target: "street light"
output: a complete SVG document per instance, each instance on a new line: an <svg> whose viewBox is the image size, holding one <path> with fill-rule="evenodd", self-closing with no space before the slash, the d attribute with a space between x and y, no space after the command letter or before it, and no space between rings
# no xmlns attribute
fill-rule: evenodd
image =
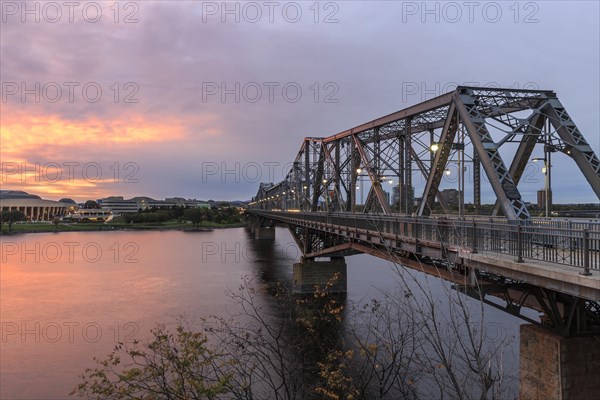
<svg viewBox="0 0 600 400"><path fill-rule="evenodd" d="M360 188L361 204L362 206L363 200L363 181L357 177L357 178L360 182ZM362 173L362 169L361 168L357 168L356 171L357 174L361 174ZM358 190L358 185L357 188Z"/></svg>
<svg viewBox="0 0 600 400"><path fill-rule="evenodd" d="M431 144L430 149L433 152L437 152L439 149L439 144L434 142L434 143Z"/></svg>
<svg viewBox="0 0 600 400"><path fill-rule="evenodd" d="M545 175L545 217L549 217L549 199L550 187L551 169L551 165L549 162L549 152L548 154L548 158L544 157L545 158L533 158L532 161L534 162L543 161L544 165L541 172Z"/></svg>

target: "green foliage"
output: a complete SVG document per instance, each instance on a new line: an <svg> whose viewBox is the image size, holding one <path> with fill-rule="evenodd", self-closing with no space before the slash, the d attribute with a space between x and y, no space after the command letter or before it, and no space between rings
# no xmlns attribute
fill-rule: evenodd
<svg viewBox="0 0 600 400"><path fill-rule="evenodd" d="M184 211L183 216L185 219L191 221L194 226L200 225L203 219L204 215L204 214L201 209L195 208L191 208Z"/></svg>
<svg viewBox="0 0 600 400"><path fill-rule="evenodd" d="M244 324L239 320L212 317L205 320L205 334L187 329L181 322L173 335L163 325L152 331L152 341L142 348L136 341L131 349L120 343L105 360L96 360L98 367L86 370L81 377L81 382L71 394L84 398L117 400L124 399L265 399L302 399L315 397L314 385L306 382L319 381L319 373L316 367L318 361L323 360L328 351L335 348L340 339L341 312L343 308L336 297L325 295L326 287L309 296L297 298L281 285L271 290L256 287L246 278L238 291L229 293L235 308L242 312ZM266 319L261 298L269 293L277 314Z"/></svg>
<svg viewBox="0 0 600 400"><path fill-rule="evenodd" d="M204 320L204 333L194 332L179 325L174 335L162 326L152 332L152 341L142 349L136 342L131 349L120 344L96 369L89 369L81 376L82 382L72 393L86 398L99 399L197 399L290 400L316 398L327 400L411 399L424 398L500 399L507 398L502 386L502 367L495 365L505 344L502 339L488 348L481 345L486 333L482 329L483 320L473 321L460 293L448 293L448 304L438 305L434 297L416 299L412 290L404 288L397 292L382 292L383 300L372 300L357 308L347 310L344 297L330 292L338 276L309 295L294 295L281 284L271 287L258 287L246 277L236 292L228 292L233 302L231 318L211 317ZM450 317L438 315L436 307L449 307ZM415 291L428 291L430 287L418 286Z"/></svg>
<svg viewBox="0 0 600 400"><path fill-rule="evenodd" d="M54 217L52 220L52 224L54 225L55 229L58 229L58 226L61 221L62 220L58 217Z"/></svg>
<svg viewBox="0 0 600 400"><path fill-rule="evenodd" d="M0 229L5 223L9 223L8 224L9 231L12 231L12 223L20 221L26 221L26 216L23 212L16 210L9 211L5 210L0 213Z"/></svg>
<svg viewBox="0 0 600 400"><path fill-rule="evenodd" d="M175 334L168 331L163 324L152 331L152 341L142 347L136 341L130 349L120 342L106 360L96 360L98 367L93 369L87 369L81 377L83 382L70 394L85 398L114 400L127 399L216 399L228 392L231 375L227 373L227 363L220 353L208 348L206 336L198 332L193 332L179 324Z"/></svg>
<svg viewBox="0 0 600 400"><path fill-rule="evenodd" d="M192 208L180 206L175 206L170 208L154 208L143 210L139 209L137 213L130 213L124 214L119 218L126 223L164 223L171 220L186 220L192 222L194 226L201 225L203 221L214 222L225 225L240 223L240 215L235 208L230 208L218 210L216 209L208 209Z"/></svg>
<svg viewBox="0 0 600 400"><path fill-rule="evenodd" d="M173 215L171 211L167 210L154 210L156 211L148 212L128 213L123 215L123 218L126 223L160 223L168 221L173 219Z"/></svg>
<svg viewBox="0 0 600 400"><path fill-rule="evenodd" d="M324 361L328 352L339 347L342 341L341 329L343 309L339 296L328 292L334 282L317 289L314 294L298 296L293 294L281 284L268 288L257 288L247 277L237 291L228 293L234 304L233 314L242 318L228 320L224 318L214 317L209 320L218 328L210 330L210 337L219 343L219 347L230 359L234 360L231 397L238 399L276 399L299 400L315 397L315 388L322 385L317 366L320 361ZM268 309L263 308L263 297L272 297ZM245 322L240 326L240 321Z"/></svg>

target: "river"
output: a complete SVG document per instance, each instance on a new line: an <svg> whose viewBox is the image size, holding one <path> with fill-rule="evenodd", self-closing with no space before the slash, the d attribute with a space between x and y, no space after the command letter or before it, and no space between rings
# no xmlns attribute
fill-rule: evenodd
<svg viewBox="0 0 600 400"><path fill-rule="evenodd" d="M299 252L287 229L277 228L275 241L255 241L243 227L205 232L155 231L128 231L26 234L1 236L0 305L2 332L0 358L0 399L65 399L79 381L78 375L86 368L94 366L93 357L103 357L121 340L147 338L150 329L158 322L174 325L181 314L192 321L208 315L226 315L231 305L226 291L238 288L244 275L261 285L280 281L291 285L292 265L299 257ZM396 273L389 262L367 255L346 257L348 268L348 302L360 302L380 295L380 290L392 290L398 283ZM511 339L504 351L508 370L518 371L518 334L519 320L486 305L486 318L492 341L495 336ZM446 285L434 279L433 287Z"/></svg>

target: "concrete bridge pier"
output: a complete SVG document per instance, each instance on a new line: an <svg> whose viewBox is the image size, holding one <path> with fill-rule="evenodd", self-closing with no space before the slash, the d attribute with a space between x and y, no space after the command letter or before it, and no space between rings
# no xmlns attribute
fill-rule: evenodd
<svg viewBox="0 0 600 400"><path fill-rule="evenodd" d="M247 226L251 234L255 239L260 240L271 240L275 239L275 227L273 222L274 221L254 216L250 216L247 220Z"/></svg>
<svg viewBox="0 0 600 400"><path fill-rule="evenodd" d="M332 293L347 293L347 268L344 257L332 257L328 260L307 259L303 258L297 263L293 264L293 293L314 293L316 285L323 289L329 282L333 285L327 290Z"/></svg>
<svg viewBox="0 0 600 400"><path fill-rule="evenodd" d="M260 240L271 240L275 239L275 227L273 226L255 226L254 229L255 239Z"/></svg>
<svg viewBox="0 0 600 400"><path fill-rule="evenodd" d="M527 324L520 327L520 400L590 400L600 398L600 336L568 337L563 337L531 324Z"/></svg>

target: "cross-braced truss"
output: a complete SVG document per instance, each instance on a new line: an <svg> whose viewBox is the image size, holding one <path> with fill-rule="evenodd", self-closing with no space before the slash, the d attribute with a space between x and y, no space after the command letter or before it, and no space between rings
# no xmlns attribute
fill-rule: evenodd
<svg viewBox="0 0 600 400"><path fill-rule="evenodd" d="M451 166L465 171L465 162L472 163L473 203L476 208L481 202L481 169L485 173L497 199L495 213L501 212L509 219L528 219L530 215L517 186L535 146L544 146L545 151L564 153L574 160L595 193L600 198L600 161L556 96L552 91L467 87L459 87L454 91L329 137L306 137L289 172L283 181L257 193L252 205L264 209L285 209L289 210L399 213L422 215L430 214L436 200L447 210L444 198L439 196L440 182ZM500 155L500 148L507 143L518 143L518 148L509 166ZM418 205L414 206L415 179L420 179L424 187ZM388 190L394 193L390 202ZM459 193L464 197L464 185Z"/></svg>
<svg viewBox="0 0 600 400"><path fill-rule="evenodd" d="M469 181L473 183L473 206L481 206L481 170L485 175L497 199L493 214L503 213L507 220L528 220L530 215L518 186L536 146L544 147L544 162L550 162L550 153L559 152L572 158L600 200L600 161L556 96L552 91L459 87L454 91L328 137L306 137L284 181L274 184L262 184L250 205L258 216L274 214L259 210L283 210L288 217L301 210L309 221L317 220L319 215L305 212L328 212L327 218L363 218L352 226L316 226L316 222L287 224L304 257L343 256L363 252L384 258L397 256L408 262L415 257L423 257L419 238L411 242L406 235L420 238L418 223L408 229L405 222L394 225L397 251L390 251L384 239L373 241L366 226L378 218L390 218L372 215L352 216L336 213L397 213L427 217L438 205L448 213L449 208L440 192L441 180L451 167L464 173L458 196L464 196L465 161L472 165ZM599 302L488 274L478 280L484 288L475 292L471 286L458 282L468 292L476 293L484 301L526 319L520 308L527 307L544 312L543 322L562 334L595 332L600 320ZM555 248L555 261L565 263L571 261L573 246ZM506 143L514 143L515 149L508 165L499 152ZM448 258L449 250L441 243L439 258L430 262L452 263ZM529 256L537 257L536 252L546 251L544 246L531 247ZM485 240L499 240L499 237L477 238L485 248ZM523 226L536 221L526 221L516 225ZM391 201L388 197L388 190L393 193ZM464 277L471 273L466 267ZM415 250L404 249L410 244Z"/></svg>

